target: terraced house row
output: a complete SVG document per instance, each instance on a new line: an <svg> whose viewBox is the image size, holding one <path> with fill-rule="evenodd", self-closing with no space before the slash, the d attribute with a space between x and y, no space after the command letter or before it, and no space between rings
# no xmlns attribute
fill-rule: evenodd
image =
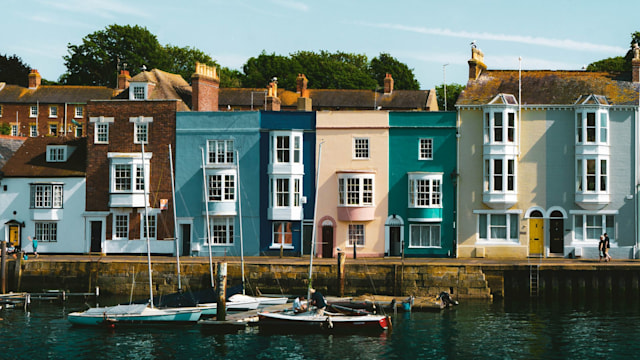
<svg viewBox="0 0 640 360"><path fill-rule="evenodd" d="M457 257L518 258L559 256L597 258L599 236L606 232L611 240L613 258L638 258L638 166L640 55L635 54L632 79L620 79L611 74L576 71L539 71L487 70L481 50L472 47L467 87L456 103L457 112L438 112L434 91L394 91L392 75L386 77L384 91L307 90L307 79L300 73L296 92L278 90L276 82L263 89L220 89L216 69L198 64L190 85L179 76L153 69L131 77L123 71L119 87L109 97L87 100L84 136L29 136L4 165L0 182L0 238L21 246L29 235L38 237L40 253L144 253L149 236L153 253L207 256L309 255L313 239L317 256L332 257L342 250L350 257ZM18 106L0 93L0 106Z"/></svg>

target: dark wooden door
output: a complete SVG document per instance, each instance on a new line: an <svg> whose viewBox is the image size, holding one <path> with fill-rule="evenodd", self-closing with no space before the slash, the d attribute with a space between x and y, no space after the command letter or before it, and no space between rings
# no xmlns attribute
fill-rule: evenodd
<svg viewBox="0 0 640 360"><path fill-rule="evenodd" d="M190 224L181 224L180 227L181 231L182 247L182 256L188 256L191 254L190 239L191 232L190 231Z"/></svg>
<svg viewBox="0 0 640 360"><path fill-rule="evenodd" d="M333 226L322 226L322 258L333 258Z"/></svg>
<svg viewBox="0 0 640 360"><path fill-rule="evenodd" d="M102 221L90 221L91 231L91 235L90 252L97 253L101 253L102 251L101 245L102 235Z"/></svg>
<svg viewBox="0 0 640 360"><path fill-rule="evenodd" d="M550 253L564 253L564 240L563 242L564 236L563 225L564 219L550 219Z"/></svg>
<svg viewBox="0 0 640 360"><path fill-rule="evenodd" d="M393 226L389 228L390 246L390 256L399 256L403 253L402 252L400 237L400 227L394 226Z"/></svg>

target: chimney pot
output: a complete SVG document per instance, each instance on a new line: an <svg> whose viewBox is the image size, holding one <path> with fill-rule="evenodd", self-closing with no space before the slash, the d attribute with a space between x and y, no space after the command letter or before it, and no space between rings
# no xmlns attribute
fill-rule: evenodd
<svg viewBox="0 0 640 360"><path fill-rule="evenodd" d="M394 86L394 81L390 73L386 73L384 81L384 94L390 94L393 92Z"/></svg>
<svg viewBox="0 0 640 360"><path fill-rule="evenodd" d="M477 80L483 71L487 69L486 65L484 63L484 56L481 50L479 49L472 43L472 56L470 60L468 60L469 68L469 80Z"/></svg>
<svg viewBox="0 0 640 360"><path fill-rule="evenodd" d="M41 82L41 77L37 69L31 69L30 74L29 72L28 79L29 89L36 89L40 86Z"/></svg>
<svg viewBox="0 0 640 360"><path fill-rule="evenodd" d="M308 80L304 74L298 74L298 76L296 80L297 84L297 92L300 98L301 97L308 97L308 89L307 91Z"/></svg>
<svg viewBox="0 0 640 360"><path fill-rule="evenodd" d="M637 43L634 43L633 48L632 69L632 82L635 83L640 83L640 48Z"/></svg>
<svg viewBox="0 0 640 360"><path fill-rule="evenodd" d="M123 90L129 87L129 82L131 78L130 74L128 70L121 70L119 75L118 78L118 85L117 89L119 90Z"/></svg>

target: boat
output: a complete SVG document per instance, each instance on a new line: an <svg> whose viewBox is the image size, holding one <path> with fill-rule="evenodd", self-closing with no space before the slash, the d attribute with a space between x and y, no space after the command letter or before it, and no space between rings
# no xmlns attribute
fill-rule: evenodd
<svg viewBox="0 0 640 360"><path fill-rule="evenodd" d="M389 316L385 315L380 315L354 309L347 313L339 312L332 312L309 308L306 312L297 313L290 309L289 310L270 312L266 311L258 312L258 324L262 330L270 331L309 330L360 332L370 331L381 332L391 328L391 321ZM314 217L312 235L309 272L308 291L307 299L311 299L313 264L313 260L315 248L317 204L318 192L316 188L314 210ZM320 143L318 154L318 169L320 166L322 143ZM319 177L319 170L315 175ZM315 183L318 184L318 178Z"/></svg>
<svg viewBox="0 0 640 360"><path fill-rule="evenodd" d="M158 308L154 307L153 285L152 276L151 259L150 240L147 235L147 253L149 280L149 298L147 304L129 304L91 308L85 311L79 312L73 312L67 315L67 319L74 325L97 326L103 326L114 327L120 324L130 325L135 324L165 324L196 323L199 319L202 313L202 309L197 307L176 307ZM148 216L147 185L145 181L144 199L145 207L145 224L149 225ZM142 146L143 174L147 172L144 167L144 142ZM150 234L147 228L147 234Z"/></svg>

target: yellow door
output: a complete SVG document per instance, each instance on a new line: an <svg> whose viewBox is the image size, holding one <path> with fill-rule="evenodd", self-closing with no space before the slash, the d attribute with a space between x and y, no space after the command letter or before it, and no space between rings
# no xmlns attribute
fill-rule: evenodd
<svg viewBox="0 0 640 360"><path fill-rule="evenodd" d="M529 230L530 234L529 243L529 256L542 256L544 248L544 233L543 229L544 219L540 218L529 218Z"/></svg>
<svg viewBox="0 0 640 360"><path fill-rule="evenodd" d="M20 245L19 244L19 226L15 225L10 225L9 228L9 240L11 245L15 247Z"/></svg>

